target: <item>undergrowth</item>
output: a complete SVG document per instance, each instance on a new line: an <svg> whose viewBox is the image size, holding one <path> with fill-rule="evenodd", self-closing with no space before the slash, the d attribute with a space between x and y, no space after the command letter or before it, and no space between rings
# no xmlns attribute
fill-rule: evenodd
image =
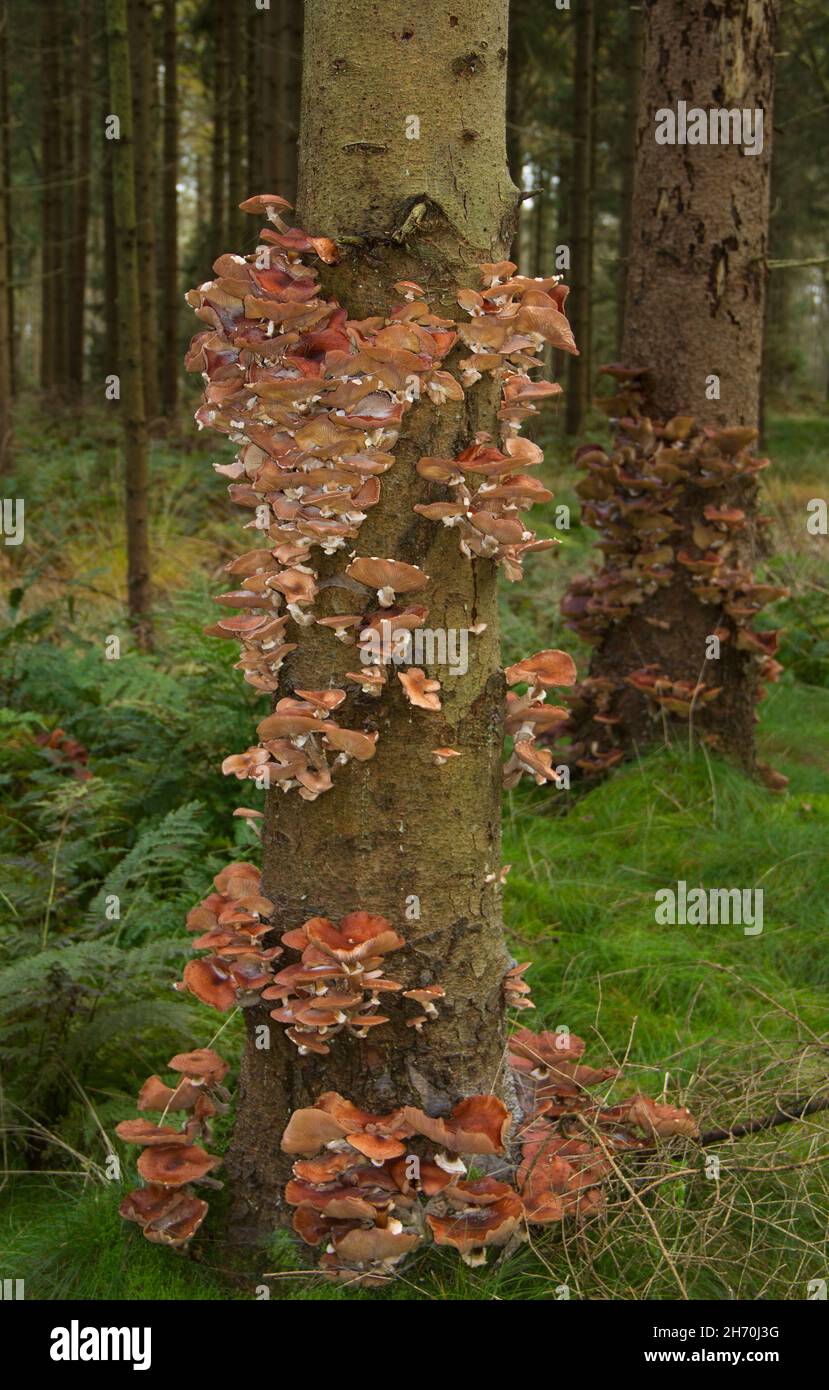
<svg viewBox="0 0 829 1390"><path fill-rule="evenodd" d="M216 556L231 551L235 534L204 449L161 443L154 449L154 545L159 594L156 651L134 652L124 620L119 457L109 425L92 418L55 420L49 434L24 433L14 485L27 499L25 546L0 552L8 604L0 619L0 787L0 1001L1 1273L27 1281L27 1297L213 1299L262 1297L322 1300L378 1296L323 1284L285 1237L231 1278L212 1222L185 1257L149 1245L117 1216L119 1182L108 1177L114 1153L129 1185L136 1155L113 1136L117 1121L133 1114L136 1088L176 1050L205 1044L222 1027L222 1052L238 1059L242 1031L238 1016L226 1024L171 988L187 955L182 919L224 861L256 852L249 830L230 815L239 797L216 770L227 750L242 746L264 702L240 682L225 644L202 636L218 588ZM534 1027L565 1025L586 1039L592 1065L624 1064L610 1098L639 1089L691 1107L704 1130L769 1113L779 1100L825 1095L829 807L829 665L818 539L806 536L802 512L814 486L827 422L786 418L770 429L775 468L765 497L775 536L765 566L793 588L781 612L787 673L762 705L761 755L791 777L788 794L775 797L723 763L689 752L681 736L590 790L514 792L505 802L506 919L515 958L533 960ZM534 1230L532 1242L487 1270L468 1270L434 1247L415 1257L381 1296L394 1299L803 1298L808 1280L825 1274L827 1123L819 1116L719 1147L720 1176L705 1176L706 1156L694 1145L665 1148L619 1173L607 1215L580 1230ZM549 644L568 647L585 670L589 654L561 628L556 605L572 574L590 564L592 535L580 527L567 445L553 436L544 475L571 513L569 529L555 529L553 509L539 531L561 539L557 549L534 557L523 586L504 586L503 623L506 661ZM654 921L654 892L682 879L693 885L763 888L764 932L746 937L739 927L662 927ZM110 636L121 635L121 656L106 656ZM53 508L58 484L73 503Z"/></svg>

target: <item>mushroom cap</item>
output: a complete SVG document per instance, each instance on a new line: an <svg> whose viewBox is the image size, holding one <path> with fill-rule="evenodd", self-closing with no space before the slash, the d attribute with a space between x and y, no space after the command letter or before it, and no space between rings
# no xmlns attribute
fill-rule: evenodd
<svg viewBox="0 0 829 1390"><path fill-rule="evenodd" d="M344 728L328 723L325 730L325 738L326 744L355 758L359 761L366 761L375 755L377 741L379 736L378 732L366 733L362 731Z"/></svg>
<svg viewBox="0 0 829 1390"><path fill-rule="evenodd" d="M574 661L568 653L555 649L545 649L507 668L505 673L508 685L526 682L532 686L545 689L555 686L576 684L577 673Z"/></svg>
<svg viewBox="0 0 829 1390"><path fill-rule="evenodd" d="M187 1145L189 1140L185 1132L176 1130L169 1126L158 1126L149 1121L139 1118L120 1122L116 1127L115 1133L125 1142L145 1146L174 1145Z"/></svg>
<svg viewBox="0 0 829 1390"><path fill-rule="evenodd" d="M229 1064L210 1048L201 1048L187 1053L177 1054L167 1063L171 1070L182 1073L190 1079L201 1079L210 1085L220 1083L229 1070Z"/></svg>
<svg viewBox="0 0 829 1390"><path fill-rule="evenodd" d="M430 578L417 566L393 559L385 559L377 557L356 557L346 568L346 574L357 581L377 590L388 589L401 593L412 592L425 588Z"/></svg>
<svg viewBox="0 0 829 1390"><path fill-rule="evenodd" d="M398 1139L367 1133L351 1133L346 1136L349 1144L355 1149L373 1161L383 1161L400 1157L406 1153L406 1147Z"/></svg>
<svg viewBox="0 0 829 1390"><path fill-rule="evenodd" d="M356 1228L339 1237L334 1236L333 1241L338 1258L350 1261L360 1265L390 1260L396 1261L420 1244L421 1236L416 1233L396 1232L380 1227Z"/></svg>
<svg viewBox="0 0 829 1390"><path fill-rule="evenodd" d="M169 1187L178 1187L197 1181L221 1163L221 1159L208 1153L198 1145L169 1145L145 1148L138 1160L137 1167L140 1174L146 1181Z"/></svg>
<svg viewBox="0 0 829 1390"><path fill-rule="evenodd" d="M427 1220L437 1245L453 1245L458 1250L465 1262L479 1264L484 1262L483 1251L485 1247L504 1245L517 1230L524 1219L524 1210L522 1200L518 1194L509 1189L506 1194L487 1205L482 1205L458 1215L445 1217L428 1215ZM481 1251L481 1257L475 1258L476 1251Z"/></svg>
<svg viewBox="0 0 829 1390"><path fill-rule="evenodd" d="M293 205L279 195L271 194L261 194L249 198L239 204L239 210L248 213L262 215L267 215L268 209L272 207L278 210L291 210Z"/></svg>
<svg viewBox="0 0 829 1390"><path fill-rule="evenodd" d="M183 972L183 985L202 1002L222 1012L227 1011L236 1003L237 989L232 977L226 972L216 957L188 961Z"/></svg>
<svg viewBox="0 0 829 1390"><path fill-rule="evenodd" d="M397 671L397 675L409 701L413 706L432 711L440 711L442 707L437 691L441 688L441 682L427 678L422 668L411 667L401 671Z"/></svg>
<svg viewBox="0 0 829 1390"><path fill-rule="evenodd" d="M146 1111L179 1111L191 1109L203 1094L203 1089L184 1078L175 1088L168 1087L158 1075L151 1075L143 1085L138 1097L138 1109Z"/></svg>
<svg viewBox="0 0 829 1390"><path fill-rule="evenodd" d="M331 712L339 707L344 701L347 693L343 690L330 688L323 690L296 690L296 695L306 702L318 708Z"/></svg>
<svg viewBox="0 0 829 1390"><path fill-rule="evenodd" d="M134 1222L142 1226L160 1214L170 1205L172 1198L176 1195L175 1191L157 1184L151 1183L146 1186L134 1189L125 1196L119 1205L119 1213L123 1219Z"/></svg>
<svg viewBox="0 0 829 1390"><path fill-rule="evenodd" d="M344 1138L348 1132L348 1126L332 1115L316 1107L304 1107L293 1112L283 1133L281 1143L282 1150L287 1153L314 1156L330 1142Z"/></svg>
<svg viewBox="0 0 829 1390"><path fill-rule="evenodd" d="M143 1234L150 1242L178 1248L186 1244L196 1233L202 1224L208 1212L208 1203L189 1192L176 1191L166 1206L145 1224Z"/></svg>
<svg viewBox="0 0 829 1390"><path fill-rule="evenodd" d="M476 1095L464 1099L455 1106L448 1117L431 1117L417 1107L405 1106L401 1114L406 1124L435 1143L456 1153L497 1154L503 1152L505 1140L511 1124L510 1112L501 1100L493 1095Z"/></svg>

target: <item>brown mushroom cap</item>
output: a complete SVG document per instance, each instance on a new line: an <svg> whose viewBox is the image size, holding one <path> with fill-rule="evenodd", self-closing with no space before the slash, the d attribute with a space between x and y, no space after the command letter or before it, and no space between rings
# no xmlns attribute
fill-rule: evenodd
<svg viewBox="0 0 829 1390"><path fill-rule="evenodd" d="M185 1131L178 1131L168 1125L158 1126L149 1121L140 1118L120 1122L116 1127L115 1133L125 1142L145 1146L174 1145L189 1145L189 1140Z"/></svg>
<svg viewBox="0 0 829 1390"><path fill-rule="evenodd" d="M194 1085L184 1078L175 1088L168 1087L158 1075L152 1075L143 1085L138 1097L138 1109L144 1111L169 1111L174 1112L191 1109L203 1094L202 1088Z"/></svg>
<svg viewBox="0 0 829 1390"><path fill-rule="evenodd" d="M214 957L189 961L183 971L183 985L202 1002L220 1011L227 1011L236 1003L237 989L233 979L217 962Z"/></svg>
<svg viewBox="0 0 829 1390"><path fill-rule="evenodd" d="M208 1203L189 1192L176 1191L167 1205L144 1225L143 1235L151 1242L177 1248L186 1244L196 1233L202 1224L208 1212Z"/></svg>
<svg viewBox="0 0 829 1390"><path fill-rule="evenodd" d="M395 1138L366 1133L351 1133L346 1136L349 1144L355 1149L373 1161L379 1162L400 1157L406 1152L405 1145Z"/></svg>
<svg viewBox="0 0 829 1390"><path fill-rule="evenodd" d="M200 1079L209 1085L220 1083L229 1070L229 1064L210 1048L201 1048L187 1053L177 1054L167 1063L171 1070L182 1073L191 1080Z"/></svg>
<svg viewBox="0 0 829 1390"><path fill-rule="evenodd" d="M466 1098L454 1107L448 1117L431 1117L417 1107L405 1106L401 1113L406 1124L435 1143L456 1153L497 1154L503 1152L505 1140L511 1124L510 1114L503 1102L495 1095L477 1095Z"/></svg>
<svg viewBox="0 0 829 1390"><path fill-rule="evenodd" d="M535 688L547 689L555 686L576 684L577 673L574 661L568 653L555 649L548 649L539 652L507 668L505 673L508 685L526 682Z"/></svg>
<svg viewBox="0 0 829 1390"><path fill-rule="evenodd" d="M178 1187L200 1179L222 1162L219 1157L209 1155L202 1147L195 1145L188 1146L171 1145L145 1148L138 1160L137 1167L140 1174L147 1182L156 1183L169 1187Z"/></svg>
<svg viewBox="0 0 829 1390"><path fill-rule="evenodd" d="M287 1153L314 1156L329 1143L339 1139L344 1139L348 1131L348 1126L332 1115L316 1107L304 1107L293 1112L283 1133L281 1143L282 1150Z"/></svg>
<svg viewBox="0 0 829 1390"><path fill-rule="evenodd" d="M478 1206L472 1211L455 1216L441 1217L429 1215L427 1219L436 1244L455 1246L466 1263L477 1265L485 1262L485 1247L503 1245L516 1233L524 1219L523 1204L518 1194L508 1189L506 1194L487 1205Z"/></svg>
<svg viewBox="0 0 829 1390"><path fill-rule="evenodd" d="M358 1228L348 1231L345 1235L332 1237L338 1258L361 1265L369 1263L391 1260L397 1260L420 1244L421 1238L417 1233L397 1232L378 1227L366 1228Z"/></svg>
<svg viewBox="0 0 829 1390"><path fill-rule="evenodd" d="M439 681L427 678L422 668L411 667L397 673L398 678L403 687L409 702L414 706L432 711L439 711L442 707L437 691L442 687Z"/></svg>
<svg viewBox="0 0 829 1390"><path fill-rule="evenodd" d="M346 568L346 574L357 581L377 590L390 589L397 593L405 593L417 591L425 588L430 578L417 566L393 559L385 559L377 557L356 557Z"/></svg>

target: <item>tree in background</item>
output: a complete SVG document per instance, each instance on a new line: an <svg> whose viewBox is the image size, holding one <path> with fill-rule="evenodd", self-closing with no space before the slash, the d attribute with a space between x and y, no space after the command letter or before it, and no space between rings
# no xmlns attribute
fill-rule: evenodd
<svg viewBox="0 0 829 1390"><path fill-rule="evenodd" d="M149 535L149 475L143 373L144 363L140 287L142 268L136 208L136 183L134 161L136 130L131 85L131 71L126 0L107 0L107 41L112 113L120 122L119 138L113 141L112 169L114 222L118 285L118 371L125 466L128 610L139 646L151 646L151 581Z"/></svg>
<svg viewBox="0 0 829 1390"><path fill-rule="evenodd" d="M161 344L161 408L168 421L175 422L178 406L180 363L180 347L174 327L178 316L172 312L179 299L178 272L178 169L179 165L178 114L178 53L176 0L163 0L162 51L164 70L163 151L161 178L162 224L160 302L171 307L172 323L165 328Z"/></svg>
<svg viewBox="0 0 829 1390"><path fill-rule="evenodd" d="M566 403L566 426L568 434L581 434L584 428L590 392L590 363L592 256L593 190L595 120L595 13L593 0L577 0L574 13L576 40L575 52L570 214L571 283L573 292L574 336L580 345L580 355L569 360Z"/></svg>
<svg viewBox="0 0 829 1390"><path fill-rule="evenodd" d="M11 127L8 97L8 21L6 0L0 0L0 89L2 96L0 103L0 472L4 472L11 441L11 409L13 393L13 317L14 303L11 282L13 260L11 242L11 220L10 211L11 189L9 172L11 163L10 158Z"/></svg>
<svg viewBox="0 0 829 1390"><path fill-rule="evenodd" d="M627 289L633 195L639 113L639 91L643 58L642 43L642 8L640 4L630 4L628 8L627 27L622 47L623 55L622 67L626 85L621 155L621 183L619 221L619 246L617 284L616 352L619 356L622 351L625 300Z"/></svg>
<svg viewBox="0 0 829 1390"><path fill-rule="evenodd" d="M755 631L751 625L763 605L783 592L755 582L750 571L759 538L755 475L763 464L748 453L757 426L766 269L775 14L774 0L710 3L699 0L649 0L644 8L645 46L622 355L626 369L612 369L620 389L607 408L620 422L613 456L591 445L582 450L584 518L599 527L607 563L598 575L576 580L561 606L577 631L595 644L589 680L576 697L576 758L587 771L598 771L662 734L667 716L688 719L713 747L753 768L755 707L761 678L777 679L776 633ZM740 144L659 143L657 113L672 109L680 91L690 107L761 111L764 124L763 153L745 154ZM651 420L668 424L664 433L653 434Z"/></svg>
<svg viewBox="0 0 829 1390"><path fill-rule="evenodd" d="M148 422L153 423L159 415L158 379L159 375L160 346L156 313L157 269L156 243L157 171L156 147L158 110L152 0L129 0L129 26L134 132L135 205L137 216L139 266L140 332L145 415Z"/></svg>

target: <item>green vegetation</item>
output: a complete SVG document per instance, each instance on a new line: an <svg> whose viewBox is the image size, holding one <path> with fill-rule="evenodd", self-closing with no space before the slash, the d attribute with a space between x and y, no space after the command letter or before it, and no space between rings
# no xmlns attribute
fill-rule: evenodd
<svg viewBox="0 0 829 1390"><path fill-rule="evenodd" d="M3 1162L0 1233L4 1273L27 1279L27 1297L227 1299L267 1282L275 1299L376 1298L375 1294L336 1290L302 1268L302 1256L283 1235L231 1277L217 1236L221 1199L190 1257L150 1246L117 1216L118 1187L105 1179L108 1148L120 1153L127 1182L136 1156L112 1138L115 1123L133 1114L135 1089L177 1049L206 1044L224 1021L169 988L186 957L183 915L228 856L256 852L250 831L230 814L239 797L217 771L222 755L244 744L261 703L234 674L228 645L201 636L235 532L205 448L158 443L153 453L155 571L161 593L155 654L131 651L124 618L120 459L107 423L56 417L45 437L21 420L18 473L6 491L26 498L26 544L0 552L8 609L0 618L3 811L0 817L0 1047ZM533 960L534 1026L565 1024L586 1039L592 1064L625 1063L611 1096L641 1089L691 1107L705 1129L768 1113L779 1098L816 1095L824 1084L829 868L824 849L829 815L829 666L818 538L806 536L803 513L829 440L829 419L788 417L772 421L766 508L774 519L767 568L794 590L784 605L786 675L761 706L760 754L792 779L787 795L774 796L716 760L690 754L681 738L591 790L556 796L544 790L514 793L505 805L506 914L515 957ZM825 1273L827 1122L820 1116L719 1148L721 1179L706 1178L699 1149L678 1143L623 1170L606 1217L580 1230L534 1230L533 1243L488 1270L469 1270L434 1248L413 1261L381 1296L410 1299L551 1299L567 1283L572 1298L803 1298L807 1280ZM574 522L557 550L533 557L524 586L504 587L505 658L557 643L573 649L583 670L588 654L562 633L556 604L570 574L589 563L591 536L580 528L565 447L553 438L545 471ZM653 892L681 879L692 885L761 887L765 893L763 934L749 938L738 928L655 925ZM237 1057L241 1024L234 1017L222 1031L222 1053ZM37 743L58 728L88 751L88 762L72 742ZM106 659L106 638L121 633L121 659Z"/></svg>

